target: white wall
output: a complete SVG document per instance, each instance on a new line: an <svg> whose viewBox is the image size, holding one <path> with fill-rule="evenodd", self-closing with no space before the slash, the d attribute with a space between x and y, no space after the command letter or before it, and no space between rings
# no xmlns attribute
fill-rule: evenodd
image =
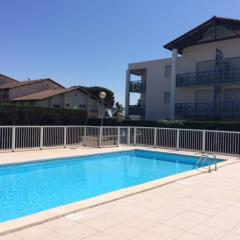
<svg viewBox="0 0 240 240"><path fill-rule="evenodd" d="M74 108L76 106L77 108L81 108L86 107L87 103L86 98L86 94L78 90L73 90L75 91L68 92L64 94L65 98L65 107L68 108ZM69 104L69 106L66 105Z"/></svg>
<svg viewBox="0 0 240 240"><path fill-rule="evenodd" d="M129 70L146 69L146 84L145 107L145 119L152 120L165 119L169 117L169 104L164 104L163 99L164 101L164 92L170 92L170 78L165 78L165 66L171 64L171 59L164 59L160 60L139 63L129 64Z"/></svg>

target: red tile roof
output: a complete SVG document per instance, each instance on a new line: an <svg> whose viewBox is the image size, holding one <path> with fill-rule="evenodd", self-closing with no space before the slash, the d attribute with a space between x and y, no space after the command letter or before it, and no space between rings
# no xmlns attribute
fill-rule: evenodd
<svg viewBox="0 0 240 240"><path fill-rule="evenodd" d="M38 92L23 96L15 98L16 99L11 99L11 101L28 101L41 100L58 95L64 93L69 92L74 90L78 90L88 95L96 100L98 100L98 98L92 95L88 92L85 90L78 87L71 87L73 88L55 89L46 90L39 92Z"/></svg>
<svg viewBox="0 0 240 240"><path fill-rule="evenodd" d="M22 87L23 86L32 84L44 81L51 81L63 88L64 88L64 87L53 80L51 79L41 79L37 80L33 80L25 81L17 82L7 83L0 85L0 90L3 89L10 89L18 87Z"/></svg>
<svg viewBox="0 0 240 240"><path fill-rule="evenodd" d="M12 101L25 101L40 100L44 99L61 94L67 92L72 91L78 89L76 88L65 88L63 89L52 89L46 90L39 92L38 92L23 96L13 99L10 100Z"/></svg>

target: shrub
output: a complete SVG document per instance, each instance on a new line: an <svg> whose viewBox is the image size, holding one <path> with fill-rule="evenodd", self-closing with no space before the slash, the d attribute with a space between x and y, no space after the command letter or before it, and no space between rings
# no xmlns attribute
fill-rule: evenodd
<svg viewBox="0 0 240 240"><path fill-rule="evenodd" d="M22 106L14 105L0 105L0 125L80 125L85 123L86 121L87 114L85 110L81 110L59 109L53 109L41 107Z"/></svg>
<svg viewBox="0 0 240 240"><path fill-rule="evenodd" d="M107 126L126 126L153 127L168 128L172 128L193 129L199 129L214 130L235 131L240 131L240 122L234 122L212 121L182 121L178 120L174 121L167 120L157 121L133 120L127 120L119 121L115 119L104 119L104 125ZM87 124L90 125L100 125L100 119L89 119Z"/></svg>

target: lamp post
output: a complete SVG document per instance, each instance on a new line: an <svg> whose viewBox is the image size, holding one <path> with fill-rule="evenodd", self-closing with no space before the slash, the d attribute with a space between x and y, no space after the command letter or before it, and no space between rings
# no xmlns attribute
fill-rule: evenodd
<svg viewBox="0 0 240 240"><path fill-rule="evenodd" d="M106 97L106 93L103 91L99 93L99 97L101 100L101 126L103 126L103 121L104 113L104 109L103 102Z"/></svg>

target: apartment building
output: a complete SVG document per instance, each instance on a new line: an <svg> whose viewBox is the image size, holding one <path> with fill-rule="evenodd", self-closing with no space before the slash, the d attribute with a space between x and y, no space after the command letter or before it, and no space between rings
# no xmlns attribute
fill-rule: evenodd
<svg viewBox="0 0 240 240"><path fill-rule="evenodd" d="M138 117L142 119L150 120L171 119L223 119L232 120L240 118L240 20L231 19L214 16L207 21L163 46L172 52L171 58L129 64L126 74L126 87L125 110L127 117ZM135 105L130 104L132 93L139 94L139 103Z"/></svg>
<svg viewBox="0 0 240 240"><path fill-rule="evenodd" d="M102 114L101 103L99 99L85 90L79 87L66 88L58 83L51 79L45 79L22 81L18 81L9 77L0 74L0 103L9 103L18 105L35 106L53 108L83 109L88 111L88 117L95 118L100 118ZM104 105L104 113L106 110L106 105Z"/></svg>

